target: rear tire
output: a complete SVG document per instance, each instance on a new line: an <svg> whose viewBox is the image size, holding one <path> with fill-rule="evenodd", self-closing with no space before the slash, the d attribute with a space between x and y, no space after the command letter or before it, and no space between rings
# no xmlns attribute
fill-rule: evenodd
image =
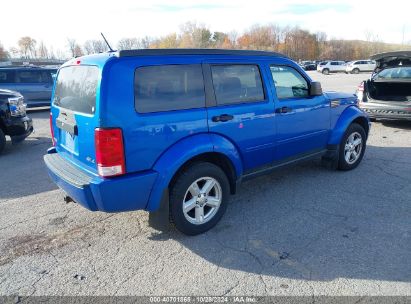
<svg viewBox="0 0 411 304"><path fill-rule="evenodd" d="M346 171L351 170L357 167L361 161L363 157L366 147L366 133L363 127L356 123L352 123L347 129L340 143L339 152L339 156L338 169Z"/></svg>
<svg viewBox="0 0 411 304"><path fill-rule="evenodd" d="M329 69L323 69L322 74L327 75L329 75Z"/></svg>
<svg viewBox="0 0 411 304"><path fill-rule="evenodd" d="M195 235L203 233L215 226L226 211L230 190L229 180L223 170L219 167L211 163L203 162L199 162L191 165L179 175L170 190L170 218L178 230L187 235Z"/></svg>
<svg viewBox="0 0 411 304"><path fill-rule="evenodd" d="M2 153L6 145L6 138L4 133L2 129L0 129L0 154Z"/></svg>

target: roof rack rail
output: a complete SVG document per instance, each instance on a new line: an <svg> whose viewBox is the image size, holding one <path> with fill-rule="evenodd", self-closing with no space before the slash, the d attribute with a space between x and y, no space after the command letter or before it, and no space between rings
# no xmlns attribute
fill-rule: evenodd
<svg viewBox="0 0 411 304"><path fill-rule="evenodd" d="M226 55L249 56L271 56L289 58L281 53L272 52L268 51L248 50L217 49L135 49L133 50L120 50L117 55L120 57L149 56L172 55Z"/></svg>
<svg viewBox="0 0 411 304"><path fill-rule="evenodd" d="M47 68L49 67L38 65L10 65L6 66L0 66L0 69L19 69L23 68L30 69L30 68L37 69L42 69Z"/></svg>

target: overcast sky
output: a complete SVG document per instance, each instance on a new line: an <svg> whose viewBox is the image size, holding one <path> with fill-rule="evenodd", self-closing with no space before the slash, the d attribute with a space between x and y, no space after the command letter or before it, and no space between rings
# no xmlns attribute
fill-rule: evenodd
<svg viewBox="0 0 411 304"><path fill-rule="evenodd" d="M369 0L312 0L308 1L296 0L205 0L152 0L139 1L135 0L96 1L78 0L2 0L1 6L2 12L0 30L0 41L7 49L17 44L18 38L29 35L39 41L43 40L47 46L53 46L54 50L66 48L67 37L75 38L81 43L88 39L100 39L99 32L103 32L111 43L115 46L121 37L142 37L146 36L159 37L178 30L180 25L187 21L194 21L205 24L213 31L236 31L240 33L250 25L275 23L281 25L298 25L313 32L324 31L330 37L348 39L365 39L365 33L370 30L382 40L395 43L402 43L404 31L405 42L411 41L411 2L406 0L375 1Z"/></svg>

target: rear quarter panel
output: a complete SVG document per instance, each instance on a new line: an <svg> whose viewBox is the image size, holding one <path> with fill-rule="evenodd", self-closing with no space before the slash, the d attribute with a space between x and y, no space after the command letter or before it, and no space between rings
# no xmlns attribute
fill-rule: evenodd
<svg viewBox="0 0 411 304"><path fill-rule="evenodd" d="M227 157L233 166L237 179L240 178L243 173L243 164L238 150L229 140L219 135L210 133L206 134L202 133L187 137L172 146L166 151L161 156L153 168L158 174L153 188L151 192L150 199L146 208L149 212L155 210L159 207L160 200L164 189L166 189L174 175L179 170L181 166L192 158L201 154L211 152L215 152L223 155Z"/></svg>

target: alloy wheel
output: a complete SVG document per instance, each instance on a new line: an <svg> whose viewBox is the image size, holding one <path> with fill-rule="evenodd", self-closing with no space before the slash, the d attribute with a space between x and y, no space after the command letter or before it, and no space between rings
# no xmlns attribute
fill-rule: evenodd
<svg viewBox="0 0 411 304"><path fill-rule="evenodd" d="M191 223L197 225L203 224L211 220L217 212L222 202L222 189L220 183L215 178L209 177L201 177L192 183L187 190L184 196L183 203L183 212L186 219Z"/></svg>
<svg viewBox="0 0 411 304"><path fill-rule="evenodd" d="M344 153L345 161L349 164L351 165L355 163L359 158L361 154L363 146L363 142L361 134L357 132L353 132L347 139L346 143L345 144Z"/></svg>

